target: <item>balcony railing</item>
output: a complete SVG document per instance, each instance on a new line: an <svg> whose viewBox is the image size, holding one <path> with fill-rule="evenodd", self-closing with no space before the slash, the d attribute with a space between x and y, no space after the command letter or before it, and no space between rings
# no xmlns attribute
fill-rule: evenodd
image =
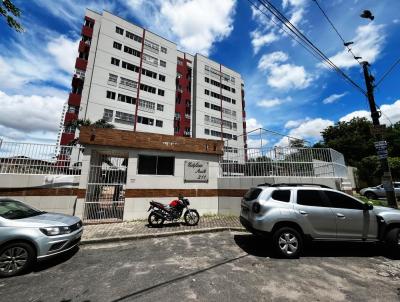
<svg viewBox="0 0 400 302"><path fill-rule="evenodd" d="M86 70L88 61L84 59L78 58L76 60L75 68L82 70Z"/></svg>
<svg viewBox="0 0 400 302"><path fill-rule="evenodd" d="M68 104L74 106L80 106L81 100L81 95L79 94L74 93L70 93L69 96L68 100Z"/></svg>

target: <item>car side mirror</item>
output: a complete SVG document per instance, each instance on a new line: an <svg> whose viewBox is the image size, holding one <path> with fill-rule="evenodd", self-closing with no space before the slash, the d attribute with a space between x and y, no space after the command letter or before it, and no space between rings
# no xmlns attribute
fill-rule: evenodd
<svg viewBox="0 0 400 302"><path fill-rule="evenodd" d="M363 210L368 211L373 209L373 205L369 203L364 203L364 205Z"/></svg>

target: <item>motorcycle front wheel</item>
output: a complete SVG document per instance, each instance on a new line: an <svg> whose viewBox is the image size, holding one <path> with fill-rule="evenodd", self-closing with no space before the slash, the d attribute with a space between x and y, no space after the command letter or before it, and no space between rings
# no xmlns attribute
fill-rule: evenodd
<svg viewBox="0 0 400 302"><path fill-rule="evenodd" d="M149 225L153 227L159 227L163 225L164 221L164 219L160 217L160 216L153 212L152 211L149 215L148 220Z"/></svg>
<svg viewBox="0 0 400 302"><path fill-rule="evenodd" d="M189 210L185 212L184 217L185 223L190 226L194 226L198 224L200 218L199 213L195 210Z"/></svg>

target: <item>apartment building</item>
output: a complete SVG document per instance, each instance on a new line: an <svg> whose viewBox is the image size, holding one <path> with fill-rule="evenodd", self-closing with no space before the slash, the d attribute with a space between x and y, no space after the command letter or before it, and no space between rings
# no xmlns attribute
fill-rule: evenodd
<svg viewBox="0 0 400 302"><path fill-rule="evenodd" d="M246 145L246 136L244 86L240 74L199 54L193 55L178 50L176 44L145 29L105 11L101 14L90 10L86 10L72 84L67 107L63 121L60 144L65 145L78 136L78 130L70 123L77 119L89 119L93 122L103 119L114 125L116 129L200 138L229 140L229 147L225 152L235 152Z"/></svg>

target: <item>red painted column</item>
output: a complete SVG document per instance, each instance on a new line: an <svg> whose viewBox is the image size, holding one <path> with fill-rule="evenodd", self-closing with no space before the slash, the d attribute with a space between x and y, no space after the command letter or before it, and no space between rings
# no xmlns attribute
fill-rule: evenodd
<svg viewBox="0 0 400 302"><path fill-rule="evenodd" d="M143 29L142 41L141 48L140 62L139 71L138 81L137 88L136 102L135 111L134 130L136 133L137 119L137 115L139 103L140 89L141 77L142 73L143 55L144 48L145 34L145 29Z"/></svg>
<svg viewBox="0 0 400 302"><path fill-rule="evenodd" d="M222 97L223 99L222 92L222 68L221 64L219 64L220 66L219 65L220 69L219 67L220 73L220 106L221 112L220 116L221 122L221 140L223 140L223 122L221 121L223 121L222 117L223 119L222 107L223 101Z"/></svg>

